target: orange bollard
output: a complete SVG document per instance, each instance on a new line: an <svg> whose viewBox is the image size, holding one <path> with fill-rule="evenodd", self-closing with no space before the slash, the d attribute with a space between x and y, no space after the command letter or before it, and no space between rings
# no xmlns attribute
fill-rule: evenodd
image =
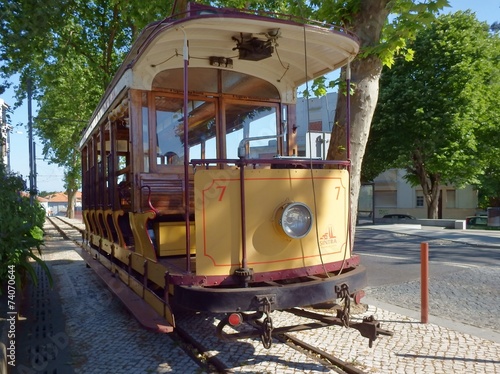
<svg viewBox="0 0 500 374"><path fill-rule="evenodd" d="M421 323L428 323L429 302L428 297L429 294L428 289L429 265L428 263L429 249L428 243L422 242L421 245Z"/></svg>

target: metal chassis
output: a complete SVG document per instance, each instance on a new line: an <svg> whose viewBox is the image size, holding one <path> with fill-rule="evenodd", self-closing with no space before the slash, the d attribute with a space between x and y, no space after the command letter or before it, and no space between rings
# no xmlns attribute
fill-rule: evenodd
<svg viewBox="0 0 500 374"><path fill-rule="evenodd" d="M207 312L235 312L262 311L261 299L267 298L271 301L271 310L289 309L294 307L312 305L327 301L337 299L338 289L342 284L347 284L351 293L354 294L367 285L365 266L359 266L339 275L330 274L330 278L308 277L289 284L269 284L261 287L231 288L221 288L186 286L175 286L173 302L177 305L188 309Z"/></svg>

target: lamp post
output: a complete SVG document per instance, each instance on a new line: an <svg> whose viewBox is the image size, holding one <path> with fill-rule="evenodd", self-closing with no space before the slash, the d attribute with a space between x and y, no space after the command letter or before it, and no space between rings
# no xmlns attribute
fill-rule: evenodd
<svg viewBox="0 0 500 374"><path fill-rule="evenodd" d="M37 192L36 189L36 168L35 153L33 137L32 111L32 94L31 81L29 78L27 81L28 111L28 123L29 161L29 171L30 169L29 178L30 204L33 205L35 196Z"/></svg>

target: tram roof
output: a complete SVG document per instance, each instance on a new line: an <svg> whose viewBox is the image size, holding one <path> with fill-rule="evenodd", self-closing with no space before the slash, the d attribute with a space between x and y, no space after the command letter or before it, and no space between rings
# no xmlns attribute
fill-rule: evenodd
<svg viewBox="0 0 500 374"><path fill-rule="evenodd" d="M128 88L151 90L154 78L160 71L184 67L183 52L185 40L187 40L189 51L189 67L205 67L231 70L255 76L265 80L276 86L283 102L292 103L296 100L296 89L307 81L326 74L345 65L354 58L359 49L359 44L354 34L332 25L297 19L289 16L275 14L263 16L241 10L216 8L190 3L187 13L148 25L134 43L116 75L109 86L84 133L81 145L117 100L121 99L121 94ZM214 66L222 59L222 66ZM229 58L232 66L225 66Z"/></svg>

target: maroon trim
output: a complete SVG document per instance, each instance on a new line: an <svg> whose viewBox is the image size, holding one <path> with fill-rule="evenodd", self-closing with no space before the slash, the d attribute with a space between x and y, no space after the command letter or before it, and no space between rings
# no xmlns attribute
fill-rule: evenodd
<svg viewBox="0 0 500 374"><path fill-rule="evenodd" d="M347 167L350 165L350 160L344 160L341 161L337 160L317 160L306 158L280 159L279 158L275 159L242 159L244 160L236 159L192 159L190 163L194 166L201 165L207 166L211 164L219 164L256 165L268 164L273 165L287 165L291 164L304 166L317 165L335 165Z"/></svg>
<svg viewBox="0 0 500 374"><path fill-rule="evenodd" d="M342 269L346 271L359 265L361 260L358 255L353 255L351 258L341 261L306 267L276 271L258 273L254 273L249 283L250 287L254 283L277 281L325 274L325 272L336 272ZM232 275L228 276L199 276L188 274L178 275L168 274L168 283L175 285L212 287L215 286L229 286L240 285L241 281L240 277Z"/></svg>
<svg viewBox="0 0 500 374"><path fill-rule="evenodd" d="M249 312L264 311L262 300L266 298L271 300L271 310L287 309L299 306L313 305L341 297L341 290L347 287L349 294L355 294L367 286L366 269L361 265L357 267L329 277L315 277L299 278L282 284L270 283L261 283L251 284L247 287L208 287L174 286L174 296L172 302L180 307L192 310L220 313L243 312Z"/></svg>

